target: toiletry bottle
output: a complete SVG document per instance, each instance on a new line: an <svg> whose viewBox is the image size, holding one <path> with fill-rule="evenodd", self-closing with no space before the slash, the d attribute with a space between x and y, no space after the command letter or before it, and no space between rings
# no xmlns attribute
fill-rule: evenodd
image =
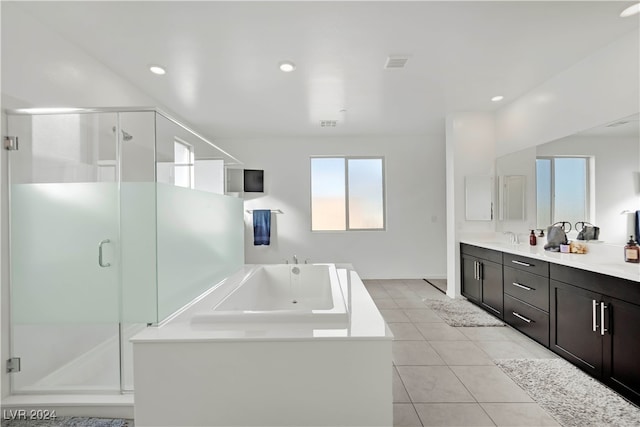
<svg viewBox="0 0 640 427"><path fill-rule="evenodd" d="M537 239L533 229L531 232L529 238L529 244L532 246L536 246L537 242Z"/></svg>
<svg viewBox="0 0 640 427"><path fill-rule="evenodd" d="M640 248L634 240L632 235L630 239L624 249L625 253L625 262L634 263L640 263Z"/></svg>

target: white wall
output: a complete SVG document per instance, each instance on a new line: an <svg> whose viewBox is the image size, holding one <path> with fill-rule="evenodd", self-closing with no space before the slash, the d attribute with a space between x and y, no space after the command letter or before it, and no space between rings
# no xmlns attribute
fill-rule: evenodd
<svg viewBox="0 0 640 427"><path fill-rule="evenodd" d="M466 232L485 233L492 233L495 229L495 221L466 221L465 216L465 176L485 175L495 175L495 121L492 113L458 113L447 116L446 125L446 191L447 225L446 229L447 241L447 274L448 284L447 293L451 298L460 295L460 264L459 243L461 235Z"/></svg>
<svg viewBox="0 0 640 427"><path fill-rule="evenodd" d="M416 137L353 137L249 139L217 139L219 145L241 158L247 169L265 169L265 194L245 193L245 209L280 209L285 213L273 216L271 246L253 246L252 216L245 214L245 257L247 263L272 263L283 262L296 254L301 261L308 258L313 262L351 262L362 278L441 278L445 276L445 237L444 138L440 136ZM311 232L310 213L310 155L347 155L384 156L386 161L386 231L318 232Z"/></svg>
<svg viewBox="0 0 640 427"><path fill-rule="evenodd" d="M497 111L496 118L497 132L496 151L498 156L548 142L640 112L640 32L636 30L601 49L540 85Z"/></svg>

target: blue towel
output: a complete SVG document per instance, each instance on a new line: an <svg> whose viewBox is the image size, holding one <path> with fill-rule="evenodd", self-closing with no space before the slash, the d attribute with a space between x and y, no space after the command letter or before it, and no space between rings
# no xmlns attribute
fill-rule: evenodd
<svg viewBox="0 0 640 427"><path fill-rule="evenodd" d="M270 245L270 236L271 214L271 210L254 210L253 213L254 241L254 246L265 245Z"/></svg>
<svg viewBox="0 0 640 427"><path fill-rule="evenodd" d="M638 210L636 211L635 220L635 239L637 242L639 238L640 240L640 210Z"/></svg>

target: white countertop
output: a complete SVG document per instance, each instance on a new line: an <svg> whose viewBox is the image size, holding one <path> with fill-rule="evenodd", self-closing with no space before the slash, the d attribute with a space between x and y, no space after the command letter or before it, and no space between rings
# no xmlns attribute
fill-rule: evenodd
<svg viewBox="0 0 640 427"><path fill-rule="evenodd" d="M538 238L537 246L531 246L527 243L511 244L502 239L483 236L466 236L461 238L460 242L508 253L520 255L553 263L585 270L634 281L640 282L640 264L636 264L624 262L624 257L623 247L601 243L587 243L588 249L588 254L574 254L544 251L545 239Z"/></svg>
<svg viewBox="0 0 640 427"><path fill-rule="evenodd" d="M190 323L189 314L186 312L160 326L148 327L131 339L133 343L168 342L246 341L354 340L391 340L393 336L357 273L346 265L336 265L342 291L348 306L349 319L346 325L338 327L337 325L276 323L250 324L227 323L219 325Z"/></svg>

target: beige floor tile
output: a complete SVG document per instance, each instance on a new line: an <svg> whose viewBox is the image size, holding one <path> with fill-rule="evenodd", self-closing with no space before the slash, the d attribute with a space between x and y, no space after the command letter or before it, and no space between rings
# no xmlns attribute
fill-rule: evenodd
<svg viewBox="0 0 640 427"><path fill-rule="evenodd" d="M474 343L488 354L490 358L495 359L522 358L536 358L533 352L528 350L519 343L512 341L478 341Z"/></svg>
<svg viewBox="0 0 640 427"><path fill-rule="evenodd" d="M398 309L400 308L397 303L393 299L389 298L376 298L375 297L374 302L378 309Z"/></svg>
<svg viewBox="0 0 640 427"><path fill-rule="evenodd" d="M396 366L407 365L445 365L444 361L426 341L393 341L393 361Z"/></svg>
<svg viewBox="0 0 640 427"><path fill-rule="evenodd" d="M546 411L544 411L537 403L482 403L481 406L498 426L521 427L535 427L560 426Z"/></svg>
<svg viewBox="0 0 640 427"><path fill-rule="evenodd" d="M398 371L412 402L426 403L439 402L475 402L473 397L450 369L445 366L397 366Z"/></svg>
<svg viewBox="0 0 640 427"><path fill-rule="evenodd" d="M433 341L468 341L468 338L457 329L443 322L439 323L431 322L433 323L415 323L415 325L425 338L426 340Z"/></svg>
<svg viewBox="0 0 640 427"><path fill-rule="evenodd" d="M407 427L422 426L422 425L413 405L410 403L393 403L393 426L403 427Z"/></svg>
<svg viewBox="0 0 640 427"><path fill-rule="evenodd" d="M374 300L379 299L390 299L391 297L387 292L386 290L381 287L377 288L368 288L367 290L369 294Z"/></svg>
<svg viewBox="0 0 640 427"><path fill-rule="evenodd" d="M393 391L393 403L404 403L411 402L407 392L397 371L395 367L393 367L392 381Z"/></svg>
<svg viewBox="0 0 640 427"><path fill-rule="evenodd" d="M487 354L471 341L428 341L442 358L446 364L451 366L456 365L461 365L465 366L470 365L494 365L494 364Z"/></svg>
<svg viewBox="0 0 640 427"><path fill-rule="evenodd" d="M444 321L432 310L428 308L424 308L424 304L421 308L408 308L403 310L407 316L412 322L417 323L444 323Z"/></svg>
<svg viewBox="0 0 640 427"><path fill-rule="evenodd" d="M532 358L558 358L559 356L552 352L548 349L535 341L523 335L523 338L517 343L530 352Z"/></svg>
<svg viewBox="0 0 640 427"><path fill-rule="evenodd" d="M410 319L406 315L401 309L378 309L387 323L396 322L410 322Z"/></svg>
<svg viewBox="0 0 640 427"><path fill-rule="evenodd" d="M426 404L418 403L414 405L424 426L461 427L495 426L492 420L485 412L479 404L475 403L432 403Z"/></svg>
<svg viewBox="0 0 640 427"><path fill-rule="evenodd" d="M458 327L457 329L471 340L476 341L508 341L513 339L512 337L511 328L505 327Z"/></svg>
<svg viewBox="0 0 640 427"><path fill-rule="evenodd" d="M523 390L497 366L452 366L451 369L470 392L478 402L532 402L531 397Z"/></svg>
<svg viewBox="0 0 640 427"><path fill-rule="evenodd" d="M424 337L412 323L397 323L389 322L388 325L394 335L394 339L399 341L406 340L412 341L416 340L420 341L424 341Z"/></svg>
<svg viewBox="0 0 640 427"><path fill-rule="evenodd" d="M394 300L399 307L405 309L415 309L426 308L420 297L416 296L415 298L394 298Z"/></svg>

